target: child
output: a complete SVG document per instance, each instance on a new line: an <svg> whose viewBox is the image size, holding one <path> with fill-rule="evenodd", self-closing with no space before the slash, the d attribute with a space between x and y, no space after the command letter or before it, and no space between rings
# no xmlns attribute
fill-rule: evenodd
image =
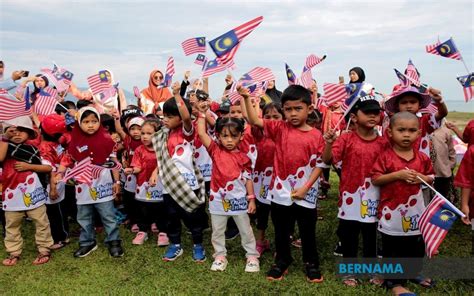
<svg viewBox="0 0 474 296"><path fill-rule="evenodd" d="M359 242L359 236L361 232L363 239L363 257L375 258L376 254L377 208L379 200L379 189L372 185L369 174L374 163L381 151L389 148L386 139L378 135L375 128L379 124L381 108L377 100L372 96L366 96L359 99L350 112L351 120L356 126L355 132L343 133L337 138L335 131L331 130L325 134L326 144L322 160L327 164L342 162L341 179L339 189L338 215L339 221L338 233L341 240L343 258L357 258ZM344 285L355 287L358 283L354 277L348 277L343 280ZM382 284L379 280L373 278L371 282Z"/></svg>
<svg viewBox="0 0 474 296"><path fill-rule="evenodd" d="M422 179L428 183L433 183L434 173L429 157L412 147L421 134L418 117L409 112L399 112L392 116L387 133L393 145L392 149L381 151L371 173L372 185L380 187L380 200L378 208L379 223L378 228L382 238L383 257L395 258L423 258L425 246L418 225L418 221L425 208L420 184ZM412 293L404 287L406 280L398 279L385 279L386 288L392 289L393 294ZM433 286L433 282L428 279L418 279L418 284L425 286ZM419 266L421 270L421 261Z"/></svg>
<svg viewBox="0 0 474 296"><path fill-rule="evenodd" d="M275 145L273 141L267 137L263 137L263 134L259 128L252 128L252 133L256 141L257 151L262 151L258 155L256 160L255 169L253 173L253 181L254 191L256 194L256 204L257 208L256 212L257 220L257 239L256 246L257 250L261 256L265 251L270 249L270 244L269 240L265 239L265 232L268 226L268 220L270 212L270 207L271 197L269 192L273 171L273 158L275 151ZM283 120L283 112L279 104L273 103L268 103L263 109L263 118L269 120Z"/></svg>
<svg viewBox="0 0 474 296"><path fill-rule="evenodd" d="M2 263L6 266L13 266L17 264L23 249L23 240L21 234L21 226L25 215L33 220L36 228L35 240L38 250L38 255L33 262L34 265L46 264L50 259L50 248L53 244L49 222L46 212L45 202L48 197L37 173L51 173L52 167L44 163L37 148L24 142L30 139L36 138L37 134L33 128L31 119L26 116L21 116L4 123L4 128L8 126L10 137L8 142L0 142L0 162L3 162L2 186L3 190L3 207L6 223L5 249L9 256Z"/></svg>
<svg viewBox="0 0 474 296"><path fill-rule="evenodd" d="M166 234L166 209L164 208L162 192L163 188L161 181L157 180L157 164L156 157L151 140L152 135L159 130L159 122L156 120L149 119L144 121L141 127L141 138L143 145L136 148L131 163L131 167L124 170L126 175L135 174L137 178L135 199L137 200L137 222L139 231L131 244L140 245L149 238L146 231L149 229L153 231L152 225L158 223L159 232L157 242L157 246L165 246L169 245L168 238ZM130 121L130 125L136 120L142 118L135 118Z"/></svg>
<svg viewBox="0 0 474 296"><path fill-rule="evenodd" d="M197 262L204 262L206 257L202 242L202 211L204 210L205 194L204 182L200 172L193 160L194 148L192 144L194 137L194 131L190 115L191 107L188 102L183 101L179 94L180 86L177 82L173 84L174 97L166 101L163 106L164 117L163 122L164 128L154 134L152 140L158 161L159 175L163 185L163 197L167 211L168 219L168 236L171 243L163 257L163 261L173 261L184 253L181 244L181 220L191 232L193 241L193 260Z"/></svg>
<svg viewBox="0 0 474 296"><path fill-rule="evenodd" d="M246 251L247 262L245 272L259 272L258 253L256 249L256 244L249 218L248 213L255 213L256 208L251 177L251 169L250 160L243 152L239 151L238 146L243 137L244 125L243 119L227 118L218 119L216 123L216 131L220 145L213 141L206 132L205 121L205 113L200 113L198 121L198 133L201 141L208 151L214 163L211 181L211 193L209 201L209 210L211 214L212 228L212 243L215 250L214 261L211 267L211 271L224 271L227 265L225 242L225 231L229 217L233 218L240 232L242 246Z"/></svg>
<svg viewBox="0 0 474 296"><path fill-rule="evenodd" d="M117 161L114 152L115 143L110 136L100 124L100 114L95 108L87 106L78 110L77 117L78 121L72 132L72 139L68 148L68 152L74 162L79 162L90 156L92 164L101 169L97 177L93 177L90 185L82 183L76 185L77 212L77 220L81 227L81 232L79 240L79 248L74 253L74 257L84 257L88 255L93 251L97 249L93 219L94 208L99 215L107 234L105 241L109 252L112 257L120 257L124 255L121 243L118 225L115 219L114 198L118 193L120 189L119 172L115 169L106 168L114 165Z"/></svg>
<svg viewBox="0 0 474 296"><path fill-rule="evenodd" d="M281 280L292 261L290 245L291 217L296 217L302 241L303 260L308 281L318 283L323 281L319 266L319 258L317 250L315 234L316 230L316 203L318 188L317 180L322 172L319 166L324 166L320 158L324 146L324 142L321 133L306 123L308 115L313 110L310 92L303 87L298 85L291 85L283 93L281 99L286 121L272 121L259 118L251 104L247 89L238 88L244 98L250 123L264 130L264 136L272 139L275 143L274 168L271 190L272 199L271 208L271 213L275 231L276 256L275 263L266 275L268 280Z"/></svg>

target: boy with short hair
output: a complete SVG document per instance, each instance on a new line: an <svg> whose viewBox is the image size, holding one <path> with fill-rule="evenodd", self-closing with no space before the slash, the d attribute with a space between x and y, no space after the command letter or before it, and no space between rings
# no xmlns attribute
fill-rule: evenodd
<svg viewBox="0 0 474 296"><path fill-rule="evenodd" d="M418 226L419 219L425 208L421 186L421 179L428 183L432 183L434 178L434 171L432 167L430 158L413 147L420 134L419 119L413 114L407 111L396 113L390 120L390 125L387 131L393 147L382 152L375 163L371 173L372 184L380 187L380 200L378 208L378 214L379 222L378 229L381 233L384 257L393 258L423 258L425 253L424 242ZM385 284L395 294L412 293L403 287L407 280L385 279ZM428 279L419 279L418 284L425 286L432 286L433 282Z"/></svg>
<svg viewBox="0 0 474 296"><path fill-rule="evenodd" d="M193 250L193 261L202 262L206 260L205 252L202 243L202 237L203 227L202 218L205 200L205 185L199 169L193 161L194 149L193 142L195 134L190 115L191 109L189 102L185 102L179 94L180 86L177 81L172 87L174 98L167 100L163 106L163 128L153 136L152 141L157 156L160 178L163 184L163 197L168 216L168 235L170 244L163 258L164 261L173 261L184 253L181 244L181 220L191 232L194 245Z"/></svg>
<svg viewBox="0 0 474 296"><path fill-rule="evenodd" d="M318 179L322 171L320 166L325 166L320 159L324 145L324 141L320 132L307 124L307 117L313 110L310 92L302 86L292 85L284 91L281 99L286 121L274 121L259 118L251 104L248 90L239 87L239 92L244 98L249 120L251 124L264 130L264 136L272 139L275 143L274 172L270 190L272 195L271 212L275 230L276 255L274 264L267 274L267 280L281 280L292 261L290 245L291 217L295 217L299 227L302 243L303 258L307 278L309 282L319 283L323 281L319 266L319 258L316 245L315 231L317 215L316 210L316 204L318 189Z"/></svg>

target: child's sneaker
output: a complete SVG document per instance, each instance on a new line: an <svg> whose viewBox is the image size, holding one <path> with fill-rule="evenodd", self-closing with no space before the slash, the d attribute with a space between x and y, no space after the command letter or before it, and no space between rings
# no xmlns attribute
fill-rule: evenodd
<svg viewBox="0 0 474 296"><path fill-rule="evenodd" d="M212 271L223 271L225 270L228 263L228 262L225 256L219 256L217 257L216 257L210 269Z"/></svg>
<svg viewBox="0 0 474 296"><path fill-rule="evenodd" d="M203 244L195 244L193 247L193 254L192 256L194 261L197 262L204 262L206 259L205 251L202 245Z"/></svg>
<svg viewBox="0 0 474 296"><path fill-rule="evenodd" d="M246 266L245 268L245 272L259 272L260 270L259 259L255 257L249 257L247 260Z"/></svg>
<svg viewBox="0 0 474 296"><path fill-rule="evenodd" d="M159 247L168 246L169 244L169 239L166 233L160 233L158 234L157 245Z"/></svg>
<svg viewBox="0 0 474 296"><path fill-rule="evenodd" d="M157 227L156 223L152 223L151 226L151 231L154 233L158 233L159 231L158 227Z"/></svg>
<svg viewBox="0 0 474 296"><path fill-rule="evenodd" d="M288 268L278 266L277 264L273 264L271 268L267 273L267 279L271 281L277 281L282 280L284 275L288 273Z"/></svg>
<svg viewBox="0 0 474 296"><path fill-rule="evenodd" d="M137 224L133 224L131 227L131 232L134 233L138 233L140 231L138 226Z"/></svg>
<svg viewBox="0 0 474 296"><path fill-rule="evenodd" d="M309 282L314 283L319 283L323 282L323 276L322 276L320 271L314 264L306 263L305 268L306 277Z"/></svg>
<svg viewBox="0 0 474 296"><path fill-rule="evenodd" d="M183 249L182 249L180 244L170 244L167 249L166 253L165 254L162 258L163 261L172 261L177 260L175 259L183 254Z"/></svg>
<svg viewBox="0 0 474 296"><path fill-rule="evenodd" d="M138 232L136 236L132 241L132 244L135 245L140 245L144 244L144 243L148 238L148 236L146 232Z"/></svg>
<svg viewBox="0 0 474 296"><path fill-rule="evenodd" d="M260 256L265 252L265 251L270 250L270 244L268 240L264 240L263 242L257 241L256 245L256 249Z"/></svg>

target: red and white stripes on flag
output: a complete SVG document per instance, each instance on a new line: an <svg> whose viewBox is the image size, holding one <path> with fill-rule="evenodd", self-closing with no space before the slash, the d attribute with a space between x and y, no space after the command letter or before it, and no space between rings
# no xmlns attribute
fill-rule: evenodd
<svg viewBox="0 0 474 296"><path fill-rule="evenodd" d="M174 59L173 57L169 57L168 59L166 71L166 74L170 76L171 78L175 73L174 63Z"/></svg>
<svg viewBox="0 0 474 296"><path fill-rule="evenodd" d="M313 54L310 54L306 59L305 65L306 67L311 69L312 68L323 61L324 60L326 56L324 56L321 58L320 58Z"/></svg>
<svg viewBox="0 0 474 296"><path fill-rule="evenodd" d="M255 67L244 75L241 79L242 80L263 81L270 81L275 80L275 77L270 68L259 67Z"/></svg>
<svg viewBox="0 0 474 296"><path fill-rule="evenodd" d="M206 46L205 37L193 37L183 41L181 45L186 56L197 53L205 53L206 51Z"/></svg>
<svg viewBox="0 0 474 296"><path fill-rule="evenodd" d="M231 68L235 66L235 65L232 59L229 64L222 64L218 62L216 61L218 60L210 60L212 61L208 61L205 65L204 70L202 73L202 77L205 78L210 76L216 73L226 70L227 68ZM210 65L210 63L217 63L217 65Z"/></svg>
<svg viewBox="0 0 474 296"><path fill-rule="evenodd" d="M324 99L328 107L336 103L343 102L347 97L346 87L344 84L336 83L325 83L323 84L324 94Z"/></svg>
<svg viewBox="0 0 474 296"><path fill-rule="evenodd" d="M420 82L419 75L416 68L412 62L413 61L409 60L407 67L405 71L405 75L413 81L414 81L418 82L418 86L419 86L419 80Z"/></svg>
<svg viewBox="0 0 474 296"><path fill-rule="evenodd" d="M298 79L297 84L298 84L308 89L310 88L313 82L313 80L312 73L310 68L304 67L303 71L301 75Z"/></svg>
<svg viewBox="0 0 474 296"><path fill-rule="evenodd" d="M19 101L15 99L17 98L12 97L8 97L8 93L2 89L0 92L0 121L10 120L11 119L22 116L30 116L32 113L30 108L27 108L27 105L25 101Z"/></svg>
<svg viewBox="0 0 474 296"><path fill-rule="evenodd" d="M107 77L106 75L106 71L99 71L99 73L91 76L87 78L88 83L93 95L99 94L100 93L106 90L110 87L111 83L109 82Z"/></svg>
<svg viewBox="0 0 474 296"><path fill-rule="evenodd" d="M74 178L77 182L82 183L84 183L90 186L92 182L92 163L90 157L88 157L78 162L77 162L73 169L70 170L66 172L65 176L63 177L62 182L67 182L69 179Z"/></svg>
<svg viewBox="0 0 474 296"><path fill-rule="evenodd" d="M36 114L41 115L48 115L53 114L55 113L55 109L58 103L57 96L57 90L49 87L47 87L43 89L37 94L37 97L33 105L34 110Z"/></svg>
<svg viewBox="0 0 474 296"><path fill-rule="evenodd" d="M428 106L419 110L420 113L429 113L434 114L438 112L438 108L432 101Z"/></svg>
<svg viewBox="0 0 474 296"><path fill-rule="evenodd" d="M468 87L463 87L463 92L465 99L466 102L468 102L472 99L474 98L474 86L470 86Z"/></svg>

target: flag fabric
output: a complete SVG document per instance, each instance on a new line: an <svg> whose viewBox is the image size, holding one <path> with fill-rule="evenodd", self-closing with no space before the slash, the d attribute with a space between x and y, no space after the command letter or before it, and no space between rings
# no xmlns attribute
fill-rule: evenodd
<svg viewBox="0 0 474 296"><path fill-rule="evenodd" d="M329 106L329 104L327 102L326 98L323 96L320 97L316 99L315 107L318 109L323 106Z"/></svg>
<svg viewBox="0 0 474 296"><path fill-rule="evenodd" d="M428 91L428 87L426 84L422 84L419 80L415 80L412 78L402 73L395 69L394 69L400 81L400 83L402 86L403 87L407 87L411 85L412 85L417 88L419 92L424 93L425 93Z"/></svg>
<svg viewBox="0 0 474 296"><path fill-rule="evenodd" d="M40 70L43 73L48 77L49 81L53 83L58 91L59 92L67 91L71 83L74 74L68 70L67 69L58 67L56 64L53 64L53 69L44 68Z"/></svg>
<svg viewBox="0 0 474 296"><path fill-rule="evenodd" d="M405 75L413 81L419 82L420 81L418 72L416 68L412 62L411 58L408 62L407 68L405 70Z"/></svg>
<svg viewBox="0 0 474 296"><path fill-rule="evenodd" d="M164 80L161 85L161 87L167 87L171 86L172 80L172 78L175 73L174 63L174 59L173 57L169 57L168 59L166 71L165 75Z"/></svg>
<svg viewBox="0 0 474 296"><path fill-rule="evenodd" d="M363 85L363 83L352 83L345 85L347 96L344 102L341 107L341 109L345 114L350 110L357 100L360 95L364 95L361 90Z"/></svg>
<svg viewBox="0 0 474 296"><path fill-rule="evenodd" d="M39 115L48 115L53 114L55 113L55 109L58 103L57 96L57 90L49 87L40 90L35 101L33 105L35 113Z"/></svg>
<svg viewBox="0 0 474 296"><path fill-rule="evenodd" d="M100 93L106 90L110 87L110 83L107 77L106 72L107 71L103 70L98 72L98 74L93 75L87 78L88 83L93 95L99 94Z"/></svg>
<svg viewBox="0 0 474 296"><path fill-rule="evenodd" d="M222 64L215 59L208 61L205 65L202 75L203 78L209 77L209 76L214 74L225 70L229 67L232 67L234 64L232 60L231 63L226 64Z"/></svg>
<svg viewBox="0 0 474 296"><path fill-rule="evenodd" d="M261 81L268 81L275 80L275 77L271 70L272 69L261 67L256 67L251 70L243 75L240 79L241 80L245 80L256 81L260 82Z"/></svg>
<svg viewBox="0 0 474 296"><path fill-rule="evenodd" d="M0 93L0 121L4 121L12 119L17 117L24 116L30 116L32 113L29 104L29 100L19 101L12 97L7 97L9 96L7 92L2 90Z"/></svg>
<svg viewBox="0 0 474 296"><path fill-rule="evenodd" d="M306 67L311 69L312 68L323 61L326 57L325 55L321 58L320 58L313 54L311 54L306 58L305 65Z"/></svg>
<svg viewBox="0 0 474 296"><path fill-rule="evenodd" d="M336 103L345 101L348 95L346 91L346 87L344 84L336 83L325 83L323 84L324 94L324 100L328 107Z"/></svg>
<svg viewBox="0 0 474 296"><path fill-rule="evenodd" d="M205 63L206 57L206 56L202 54L198 54L198 55L195 60L194 63L198 65L202 65L201 66Z"/></svg>
<svg viewBox="0 0 474 296"><path fill-rule="evenodd" d="M288 85L292 85L296 84L297 80L297 78L293 71L291 69L288 64L285 63L286 76L287 76L288 81Z"/></svg>
<svg viewBox="0 0 474 296"><path fill-rule="evenodd" d="M134 86L133 89L134 96L138 99L139 99L141 98L140 93L140 92L137 86Z"/></svg>
<svg viewBox="0 0 474 296"><path fill-rule="evenodd" d="M400 84L403 88L408 87L410 84L410 82L406 76L402 73L396 69L394 69L395 72L398 78L399 78Z"/></svg>
<svg viewBox="0 0 474 296"><path fill-rule="evenodd" d="M463 91L465 99L466 103L467 102L474 98L474 72L467 75L457 77L457 79L461 84L463 87Z"/></svg>
<svg viewBox="0 0 474 296"><path fill-rule="evenodd" d="M74 178L77 182L82 183L88 184L90 186L92 182L92 163L90 157L88 157L77 163L76 164L73 169L67 171L62 180L62 182L67 182L69 179Z"/></svg>
<svg viewBox="0 0 474 296"><path fill-rule="evenodd" d="M436 114L438 111L438 107L434 104L433 100L428 106L419 110L420 113L425 113Z"/></svg>
<svg viewBox="0 0 474 296"><path fill-rule="evenodd" d="M425 209L418 222L419 228L424 240L425 244L426 253L429 258L431 258L441 244L460 212L457 208L456 208L445 198L439 194L436 195Z"/></svg>
<svg viewBox="0 0 474 296"><path fill-rule="evenodd" d="M209 44L216 55L218 61L222 64L227 64L231 62L236 52L239 47L240 42L256 28L263 20L263 16L260 16L243 24L214 39L208 42Z"/></svg>
<svg viewBox="0 0 474 296"><path fill-rule="evenodd" d="M109 87L109 88L99 94L100 100L103 104L105 102L109 99L117 95L118 91L118 87L119 83L118 83L114 85Z"/></svg>
<svg viewBox="0 0 474 296"><path fill-rule="evenodd" d="M313 82L313 79L311 70L312 69L305 66L303 69L303 71L297 83L298 84L308 89L310 88Z"/></svg>
<svg viewBox="0 0 474 296"><path fill-rule="evenodd" d="M427 45L425 50L429 53L442 56L448 58L457 60L461 60L461 55L459 51L456 47L452 38L451 38L446 41L441 43L439 43L439 42L432 45Z"/></svg>
<svg viewBox="0 0 474 296"><path fill-rule="evenodd" d="M184 41L181 43L185 55L188 56L192 54L201 53L205 53L206 51L206 44L205 37L194 37L196 38L191 38Z"/></svg>

